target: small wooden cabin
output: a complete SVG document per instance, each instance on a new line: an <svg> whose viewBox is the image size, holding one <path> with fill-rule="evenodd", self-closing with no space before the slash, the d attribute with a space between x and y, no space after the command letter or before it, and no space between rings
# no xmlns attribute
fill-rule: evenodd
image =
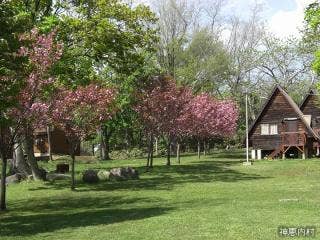
<svg viewBox="0 0 320 240"><path fill-rule="evenodd" d="M312 117L309 111L302 112L295 102L292 99L280 86L276 86L267 100L258 116L252 124L249 130L249 145L252 149L251 155L253 159L270 158L296 156L301 155L303 159L311 154L315 143L318 143L319 137L315 130L311 126ZM306 105L303 109L307 109Z"/></svg>
<svg viewBox="0 0 320 240"><path fill-rule="evenodd" d="M69 153L69 146L65 133L61 130L57 128L44 128L42 129L37 129L34 134L34 152L36 157L49 157L51 150L51 154L64 155L68 155ZM80 148L76 151L76 155L80 155Z"/></svg>
<svg viewBox="0 0 320 240"><path fill-rule="evenodd" d="M312 128L319 137L320 135L320 107L319 96L315 90L310 90L310 92L306 95L304 99L300 105L300 110L304 113L302 114L310 116L311 120L311 126ZM317 140L312 143L312 154L318 156L320 155L320 144Z"/></svg>

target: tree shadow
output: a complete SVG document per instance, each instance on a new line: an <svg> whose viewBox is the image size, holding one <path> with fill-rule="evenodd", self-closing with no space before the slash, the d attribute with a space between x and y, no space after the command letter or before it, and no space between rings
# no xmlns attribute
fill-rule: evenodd
<svg viewBox="0 0 320 240"><path fill-rule="evenodd" d="M71 213L51 213L22 216L14 216L6 218L0 223L1 228L0 231L1 236L27 236L41 233L50 232L66 228L74 228L116 223L125 221L129 221L142 219L160 215L165 213L170 210L170 208L158 207L151 207L149 208L113 209L87 210L83 212Z"/></svg>
<svg viewBox="0 0 320 240"><path fill-rule="evenodd" d="M106 225L120 222L137 220L162 215L173 209L172 207L161 207L158 199L128 198L116 197L106 198L98 198L80 197L78 198L61 198L53 199L45 198L24 200L16 203L12 206L18 214L10 213L10 215L3 215L0 224L0 236L30 236L36 234L56 231L67 228L74 228L101 225ZM152 206L146 207L127 207L131 204L152 202L156 204ZM24 213L22 215L20 209Z"/></svg>
<svg viewBox="0 0 320 240"><path fill-rule="evenodd" d="M245 159L245 152L243 151L237 151L231 150L229 151L213 152L213 153L209 155L213 158L228 159Z"/></svg>
<svg viewBox="0 0 320 240"><path fill-rule="evenodd" d="M134 190L138 191L143 190L170 190L177 186L189 183L227 182L248 181L270 178L252 173L247 173L238 171L232 168L233 165L239 165L240 161L207 159L209 160L189 162L187 164L173 165L175 166L157 165L155 166L147 172L145 167L141 166L139 167L135 167L139 172L142 177L138 180L134 180L115 182L117 181L105 182L101 182L97 184L86 184L81 181L78 181L77 186L77 191L81 192L86 191L103 191L126 190ZM67 187L69 183L61 181L59 182L51 183L47 183L40 188L56 189L59 190ZM38 188L30 189L31 190L39 190Z"/></svg>

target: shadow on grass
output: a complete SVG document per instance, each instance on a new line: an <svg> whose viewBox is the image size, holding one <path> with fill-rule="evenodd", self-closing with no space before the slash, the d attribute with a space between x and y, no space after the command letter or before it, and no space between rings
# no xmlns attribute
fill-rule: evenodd
<svg viewBox="0 0 320 240"><path fill-rule="evenodd" d="M68 196L54 198L50 197L40 197L21 200L11 204L10 205L14 212L9 211L8 213L1 216L0 227L0 237L10 236L19 238L31 236L43 233L54 235L54 232L61 230L72 232L72 228L76 228L92 226L105 225L122 222L139 220L167 214L178 209L189 209L198 206L198 204L215 207L225 203L227 199L220 198L214 199L198 199L196 206L194 200L189 200L178 202L167 203L163 207L163 199L155 197L149 198L136 197L131 198L126 195L122 196L110 196L91 194L97 197L91 197L75 194L73 197Z"/></svg>
<svg viewBox="0 0 320 240"><path fill-rule="evenodd" d="M67 228L76 228L90 226L105 225L127 221L137 220L147 218L164 214L171 209L164 207L150 207L146 208L135 208L123 209L119 208L105 209L94 209L96 210L87 209L80 212L51 212L28 215L20 216L11 216L3 219L0 223L0 236L29 236L41 233L51 233L55 231ZM71 229L67 231L72 231Z"/></svg>
<svg viewBox="0 0 320 240"><path fill-rule="evenodd" d="M86 184L81 181L78 181L77 186L77 191L83 192L84 191L102 191L125 190L171 190L176 186L191 183L224 182L229 182L246 181L264 179L269 178L257 174L240 172L231 168L231 166L240 164L240 161L219 160L220 161L210 159L203 161L199 161L189 162L189 164L173 165L175 166L157 165L147 173L145 167L135 167L141 175L141 180L135 180L116 182L103 182L93 185ZM57 182L55 183L47 183L39 188L29 189L32 190L55 189L59 190L68 187L68 182Z"/></svg>
<svg viewBox="0 0 320 240"><path fill-rule="evenodd" d="M239 160L240 159L244 159L245 157L245 152L243 151L223 151L221 152L215 152L211 154L212 159L213 158L228 159L235 159Z"/></svg>

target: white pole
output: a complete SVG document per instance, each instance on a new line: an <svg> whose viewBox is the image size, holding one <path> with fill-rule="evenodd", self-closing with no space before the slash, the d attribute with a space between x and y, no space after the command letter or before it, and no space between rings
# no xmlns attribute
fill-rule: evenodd
<svg viewBox="0 0 320 240"><path fill-rule="evenodd" d="M246 109L246 161L248 165L249 163L249 137L248 122L248 94L246 89L246 102L245 100L246 107L245 105Z"/></svg>

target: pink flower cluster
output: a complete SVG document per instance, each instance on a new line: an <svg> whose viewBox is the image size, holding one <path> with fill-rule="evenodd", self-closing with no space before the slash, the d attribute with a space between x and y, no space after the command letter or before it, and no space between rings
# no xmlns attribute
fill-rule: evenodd
<svg viewBox="0 0 320 240"><path fill-rule="evenodd" d="M222 101L213 98L207 94L204 93L197 96L195 96L185 110L187 113L187 125L186 132L190 135L195 136L199 138L208 138L216 136L231 136L235 131L237 126L238 114L238 109L233 101L228 100Z"/></svg>
<svg viewBox="0 0 320 240"><path fill-rule="evenodd" d="M44 126L48 124L48 112L50 104L50 101L47 96L46 91L49 86L53 84L55 79L50 76L50 70L55 62L61 58L62 52L62 44L54 42L56 32L54 31L46 35L40 34L37 29L33 29L30 33L24 34L19 37L20 41L26 45L21 47L17 55L28 59L29 63L27 67L28 71L27 75L26 75L19 95L17 96L18 104L15 108L11 109L9 114L23 125L28 127L28 129L32 129Z"/></svg>
<svg viewBox="0 0 320 240"><path fill-rule="evenodd" d="M207 138L217 136L231 136L236 131L238 116L238 109L235 103L230 100L221 101L212 97L207 94L193 95L190 89L183 87L178 87L174 81L167 77L159 77L155 85L141 97L141 99L136 108L147 131L156 135L164 135L172 137L193 136L200 138Z"/></svg>
<svg viewBox="0 0 320 240"><path fill-rule="evenodd" d="M75 90L63 90L57 95L52 105L52 111L51 109L53 123L60 128L63 129L69 138L78 140L83 139L89 135L95 133L102 123L111 118L114 110L112 106L116 95L115 91L110 89L92 84L84 87L79 87Z"/></svg>
<svg viewBox="0 0 320 240"><path fill-rule="evenodd" d="M78 141L83 138L96 131L102 123L111 117L112 113L110 110L116 95L113 90L93 84L85 87L79 87L74 90L61 89L54 85L55 79L50 76L50 70L55 62L61 58L62 52L62 44L54 42L56 32L54 31L47 35L39 34L38 29L34 29L29 33L21 36L20 40L26 42L28 47L21 47L18 56L27 57L31 66L31 70L25 78L23 86L17 99L18 99L18 105L10 111L11 116L19 122L23 129L27 129L28 133L32 133L35 128L40 128L49 125L54 125L64 130L69 138ZM48 92L48 88L55 89L54 94Z"/></svg>

